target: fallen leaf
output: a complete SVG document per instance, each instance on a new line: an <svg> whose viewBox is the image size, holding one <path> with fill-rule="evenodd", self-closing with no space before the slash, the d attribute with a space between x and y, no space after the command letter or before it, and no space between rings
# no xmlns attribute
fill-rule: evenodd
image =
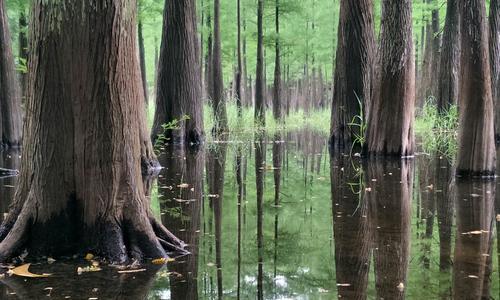
<svg viewBox="0 0 500 300"><path fill-rule="evenodd" d="M94 255L90 253L87 253L84 259L88 261L92 260L94 257Z"/></svg>
<svg viewBox="0 0 500 300"><path fill-rule="evenodd" d="M45 278L50 276L53 274L45 274L47 273L40 274L36 274L29 272L30 263L26 263L28 264L25 264L10 270L7 272L11 275L15 275L23 277L36 278Z"/></svg>
<svg viewBox="0 0 500 300"><path fill-rule="evenodd" d="M489 231L479 230L475 230L477 231L473 231L462 233L462 235L478 235L484 233L489 233Z"/></svg>
<svg viewBox="0 0 500 300"><path fill-rule="evenodd" d="M468 278L478 279L479 277L475 275L468 275Z"/></svg>
<svg viewBox="0 0 500 300"><path fill-rule="evenodd" d="M185 183L183 183L176 186L179 188L188 188L189 186L189 184Z"/></svg>
<svg viewBox="0 0 500 300"><path fill-rule="evenodd" d="M166 264L166 263L175 261L175 259L171 258L157 258L152 260L152 264L157 265L161 265Z"/></svg>
<svg viewBox="0 0 500 300"><path fill-rule="evenodd" d="M81 275L82 273L93 272L97 272L102 270L101 268L93 266L88 266L86 267L78 267L77 270L78 275Z"/></svg>
<svg viewBox="0 0 500 300"><path fill-rule="evenodd" d="M348 287L352 285L348 283L339 283L341 284L337 284L337 286L342 287Z"/></svg>
<svg viewBox="0 0 500 300"><path fill-rule="evenodd" d="M56 260L50 257L47 258L47 263L50 264L54 263Z"/></svg>
<svg viewBox="0 0 500 300"><path fill-rule="evenodd" d="M117 272L121 274L126 273L132 273L143 272L147 270L145 269L132 269L128 270L121 270Z"/></svg>
<svg viewBox="0 0 500 300"><path fill-rule="evenodd" d="M499 222L500 222L500 214L496 215L496 221Z"/></svg>

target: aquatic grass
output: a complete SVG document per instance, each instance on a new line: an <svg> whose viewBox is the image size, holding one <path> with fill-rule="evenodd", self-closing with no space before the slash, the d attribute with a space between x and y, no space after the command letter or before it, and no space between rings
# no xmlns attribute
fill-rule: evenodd
<svg viewBox="0 0 500 300"><path fill-rule="evenodd" d="M422 109L418 112L415 124L415 133L422 143L422 150L427 153L438 153L449 158L454 158L457 152L458 118L458 109L456 105L451 106L450 108L440 114L433 98L429 98L425 103Z"/></svg>

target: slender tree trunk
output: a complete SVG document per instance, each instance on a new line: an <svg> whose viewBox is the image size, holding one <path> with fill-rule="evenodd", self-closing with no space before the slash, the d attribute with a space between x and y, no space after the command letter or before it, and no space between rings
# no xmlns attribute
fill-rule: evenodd
<svg viewBox="0 0 500 300"><path fill-rule="evenodd" d="M136 43L136 1L93 0L85 1L36 0L33 4L31 33L27 103L26 142L23 148L21 173L14 201L10 212L0 227L0 261L5 262L26 250L32 256L66 256L78 253L90 252L109 261L122 263L135 259L139 261L152 258L167 257L167 252L181 249L184 245L167 230L152 216L142 183L141 169L142 151L145 142L142 135L144 123L143 97Z"/></svg>
<svg viewBox="0 0 500 300"><path fill-rule="evenodd" d="M372 0L342 0L341 3L336 60L333 102L332 107L330 141L333 148L349 148L351 144L355 142L356 138L365 135L361 127L349 123L366 123L366 114L371 98L371 91L374 57L374 50L375 44L374 35L373 4Z"/></svg>
<svg viewBox="0 0 500 300"><path fill-rule="evenodd" d="M282 120L282 105L281 101L282 95L281 69L280 52L280 25L279 20L280 8L280 4L279 0L275 0L275 28L276 32L275 49L275 58L274 81L274 86L273 109L273 115L276 120Z"/></svg>
<svg viewBox="0 0 500 300"><path fill-rule="evenodd" d="M460 113L459 142L457 162L457 176L471 176L495 175L496 157L494 138L494 117L492 95L490 65L488 47L488 36L486 18L486 9L484 1L478 0L460 1L461 31L461 67L460 90Z"/></svg>
<svg viewBox="0 0 500 300"><path fill-rule="evenodd" d="M203 106L201 96L201 84L199 78L201 70L199 63L199 55L196 16L196 0L180 0L178 1L166 1L165 6L162 42L160 51L158 83L155 116L152 134L153 140L164 131L162 125L176 120L180 121L176 129L169 130L166 134L171 143L198 145L202 143L204 138L203 117ZM183 120L183 116L188 116L188 120Z"/></svg>
<svg viewBox="0 0 500 300"><path fill-rule="evenodd" d="M413 131L415 87L412 24L412 0L398 0L396 1L384 1L382 9L382 22L380 48L380 75L374 93L373 103L370 107L367 128L366 147L365 151L372 155L403 156L412 156L414 149L414 135Z"/></svg>
<svg viewBox="0 0 500 300"><path fill-rule="evenodd" d="M27 66L28 52L28 41L27 34L28 26L26 18L24 11L21 11L19 17L19 59L24 61ZM21 97L22 97L21 102L24 103L26 91L27 85L26 87L27 75L27 69L26 72L22 71L20 75Z"/></svg>
<svg viewBox="0 0 500 300"><path fill-rule="evenodd" d="M243 94L242 81L243 74L241 41L241 0L237 0L237 61L238 67L237 65L236 80L235 86L236 92L236 100L238 111L238 116L241 117L242 115L242 98Z"/></svg>
<svg viewBox="0 0 500 300"><path fill-rule="evenodd" d="M21 143L22 133L21 106L21 97L15 70L14 59L11 46L11 38L8 23L7 13L4 0L0 0L0 146L9 147L19 147Z"/></svg>
<svg viewBox="0 0 500 300"><path fill-rule="evenodd" d="M440 33L440 25L439 10L435 8L432 12L432 53L431 76L431 80L429 88L430 95L435 98L437 95L438 90L440 59L441 36Z"/></svg>
<svg viewBox="0 0 500 300"><path fill-rule="evenodd" d="M215 122L214 131L218 133L225 131L227 128L227 115L224 93L224 87L222 69L222 64L221 57L222 59L221 46L220 19L220 0L214 0L214 24L213 65L213 95L212 102Z"/></svg>
<svg viewBox="0 0 500 300"><path fill-rule="evenodd" d="M447 8L446 19L444 28L442 48L440 62L440 68L439 85L437 97L437 103L438 111L441 113L445 112L451 105L456 104L458 100L459 80L460 39L458 0L447 0Z"/></svg>
<svg viewBox="0 0 500 300"><path fill-rule="evenodd" d="M256 70L255 93L255 113L254 117L256 122L260 125L265 126L265 109L264 86L264 72L263 33L263 24L264 4L264 0L258 0L257 21L257 63Z"/></svg>
<svg viewBox="0 0 500 300"><path fill-rule="evenodd" d="M206 89L207 97L211 102L214 97L213 85L213 45L212 24L212 20L211 22L212 16L208 12L207 17L206 25L208 29L207 46L207 50L205 62L205 85Z"/></svg>
<svg viewBox="0 0 500 300"><path fill-rule="evenodd" d="M149 95L148 91L147 82L146 66L145 59L145 51L143 33L143 26L142 21L138 20L138 32L139 50L139 54L141 73L142 84L144 92L145 106L149 105L148 99Z"/></svg>
<svg viewBox="0 0 500 300"><path fill-rule="evenodd" d="M492 95L495 113L495 138L497 142L500 141L500 107L499 103L500 91L500 0L491 0L490 3L489 28L489 46L492 88Z"/></svg>

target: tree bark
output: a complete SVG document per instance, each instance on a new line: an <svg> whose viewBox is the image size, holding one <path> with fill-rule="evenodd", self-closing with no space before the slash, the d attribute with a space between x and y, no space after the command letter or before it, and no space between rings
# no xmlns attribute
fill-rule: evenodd
<svg viewBox="0 0 500 300"><path fill-rule="evenodd" d="M213 55L212 72L213 70L213 94L212 103L214 114L214 131L218 133L224 132L227 128L227 117L226 106L223 92L224 92L222 68L221 38L220 27L220 0L214 0L214 26Z"/></svg>
<svg viewBox="0 0 500 300"><path fill-rule="evenodd" d="M199 78L201 70L199 63L199 53L197 37L196 0L182 0L178 1L165 1L163 30L159 62L156 110L151 138L155 140L158 135L164 133L163 124L178 120L177 128L164 132L171 143L197 145L202 144L204 139L203 116L203 105L201 97L201 84ZM188 120L183 120L183 116L189 116Z"/></svg>
<svg viewBox="0 0 500 300"><path fill-rule="evenodd" d="M484 1L476 0L460 1L461 31L461 64L460 93L460 112L459 143L457 161L457 176L490 176L495 174L496 156L494 138L494 120L488 41L488 36L486 18L486 10Z"/></svg>
<svg viewBox="0 0 500 300"><path fill-rule="evenodd" d="M360 128L349 123L359 123L358 116L366 123L366 114L371 98L371 93L375 43L374 36L373 0L341 0L340 15L334 84L334 90L331 119L330 142L333 147L341 149L348 148L355 141L356 137L364 134Z"/></svg>
<svg viewBox="0 0 500 300"><path fill-rule="evenodd" d="M26 143L23 149L20 178L14 201L9 214L0 227L0 261L5 262L26 250L32 256L66 256L78 253L90 252L108 261L122 263L133 260L167 257L168 252L182 249L184 244L175 237L152 216L142 183L141 169L144 124L143 96L136 42L136 6L134 1L95 0L81 1L38 0L33 3L30 49L27 109L27 120L25 128Z"/></svg>
<svg viewBox="0 0 500 300"><path fill-rule="evenodd" d="M489 46L492 88L492 95L494 107L495 121L495 138L498 143L500 140L500 107L499 103L500 91L500 0L491 0L490 3L489 26Z"/></svg>
<svg viewBox="0 0 500 300"><path fill-rule="evenodd" d="M11 46L11 38L8 23L7 13L4 0L0 0L0 146L9 147L17 147L21 146L22 130L21 109L20 105L21 97L15 70L14 59Z"/></svg>
<svg viewBox="0 0 500 300"><path fill-rule="evenodd" d="M437 99L437 107L439 112L443 113L450 108L451 105L457 104L459 87L459 70L460 48L460 31L458 1L456 0L447 0L447 6L446 19L444 29L441 55L440 62L440 68L439 85Z"/></svg>
<svg viewBox="0 0 500 300"><path fill-rule="evenodd" d="M139 20L138 25L138 29L139 51L139 55L140 63L141 75L142 83L144 94L145 105L147 106L149 105L149 101L148 100L149 96L147 84L146 64L145 61L145 50L143 34L143 26L142 21Z"/></svg>
<svg viewBox="0 0 500 300"><path fill-rule="evenodd" d="M264 72L263 33L263 22L264 4L264 0L258 0L257 21L257 61L256 70L255 93L255 112L254 116L255 122L262 126L265 126L265 110L264 87Z"/></svg>
<svg viewBox="0 0 500 300"><path fill-rule="evenodd" d="M367 127L366 143L364 151L371 155L394 156L412 156L414 151L414 134L413 130L414 114L415 86L412 23L412 0L399 0L397 1L383 1L380 46L380 73L374 93L373 104L370 106Z"/></svg>
<svg viewBox="0 0 500 300"><path fill-rule="evenodd" d="M281 121L282 119L282 105L281 101L282 93L281 68L280 53L280 36L279 38L280 30L279 16L280 12L280 4L279 0L275 0L275 28L276 32L275 49L275 58L274 81L273 109L273 115L275 119Z"/></svg>

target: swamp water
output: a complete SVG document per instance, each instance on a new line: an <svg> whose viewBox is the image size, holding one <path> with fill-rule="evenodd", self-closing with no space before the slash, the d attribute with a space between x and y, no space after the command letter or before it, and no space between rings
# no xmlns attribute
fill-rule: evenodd
<svg viewBox="0 0 500 300"><path fill-rule="evenodd" d="M32 273L53 273L49 278L4 277L0 283L0 299L286 299L452 299L500 299L500 285L497 232L500 221L500 190L496 192L497 181L454 181L452 165L444 158L434 154L422 154L410 161L386 160L367 162L346 157L330 157L325 137L309 131L257 138L252 142L222 142L207 144L202 152L185 152L177 148L160 155L160 162L165 168L158 178L144 183L150 193L152 210L167 227L187 243L192 254L179 258L163 267L136 273L120 274L116 269L104 267L102 271L77 274L77 268L89 265L84 261L31 265ZM14 193L16 178L0 178L0 212L6 212ZM19 153L1 153L0 168L19 168Z"/></svg>

